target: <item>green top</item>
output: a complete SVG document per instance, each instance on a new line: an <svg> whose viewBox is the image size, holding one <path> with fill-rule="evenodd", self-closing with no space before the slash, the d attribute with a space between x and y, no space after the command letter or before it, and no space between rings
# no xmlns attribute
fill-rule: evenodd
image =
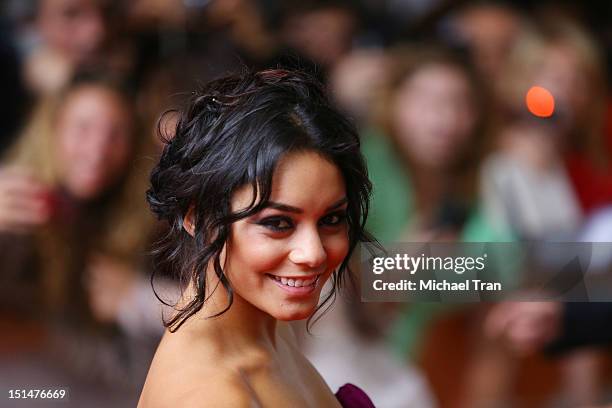
<svg viewBox="0 0 612 408"><path fill-rule="evenodd" d="M364 134L362 141L362 151L367 161L369 176L373 186L373 193L366 228L381 242L389 242L397 240L410 220L413 209L413 200L409 177L399 157L393 150L392 144L387 140L386 136L378 133L373 129Z"/></svg>
<svg viewBox="0 0 612 408"><path fill-rule="evenodd" d="M362 151L367 161L370 180L374 184L370 210L366 227L381 243L398 241L411 219L414 211L414 200L410 177L391 143L386 136L374 129L370 129L362 134ZM402 356L413 355L417 352L420 338L430 320L440 313L461 307L456 304L428 303L407 304L404 312L400 315L392 328L389 339L393 348ZM460 233L460 240L464 242L510 242L513 237L509 234L501 234L492 228L476 205L471 211ZM510 276L513 271L506 271Z"/></svg>
<svg viewBox="0 0 612 408"><path fill-rule="evenodd" d="M369 176L373 186L373 192L370 210L366 227L381 243L397 241L412 218L413 212L413 195L410 177L391 143L386 136L374 129L364 132L362 140L362 151L367 161ZM511 240L511 235L497 233L488 223L478 207L474 207L471 212L461 232L461 241L468 242L503 242Z"/></svg>

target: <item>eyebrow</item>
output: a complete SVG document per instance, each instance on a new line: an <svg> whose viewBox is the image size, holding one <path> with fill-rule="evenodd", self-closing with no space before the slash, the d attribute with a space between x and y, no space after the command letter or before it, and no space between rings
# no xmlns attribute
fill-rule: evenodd
<svg viewBox="0 0 612 408"><path fill-rule="evenodd" d="M272 201L268 201L264 206L264 208L271 208L287 212L297 213L299 214L303 213L303 209L285 204ZM346 196L336 202L324 210L327 212L336 209L349 201Z"/></svg>

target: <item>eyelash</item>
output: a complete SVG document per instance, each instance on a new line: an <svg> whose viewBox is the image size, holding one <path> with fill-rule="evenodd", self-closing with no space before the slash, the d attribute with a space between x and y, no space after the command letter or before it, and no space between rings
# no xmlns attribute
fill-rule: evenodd
<svg viewBox="0 0 612 408"><path fill-rule="evenodd" d="M283 216L272 216L264 219L256 223L275 232L285 232L294 227L293 222L291 218ZM335 227L341 225L346 219L346 212L336 212L338 213L327 214L322 220L332 217L337 217L337 221L324 225L330 227ZM282 227L277 226L283 222L288 224L288 226Z"/></svg>

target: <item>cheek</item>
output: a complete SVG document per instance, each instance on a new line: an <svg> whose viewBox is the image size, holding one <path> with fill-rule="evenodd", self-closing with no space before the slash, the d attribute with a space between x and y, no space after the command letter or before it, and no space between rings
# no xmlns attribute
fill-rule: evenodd
<svg viewBox="0 0 612 408"><path fill-rule="evenodd" d="M341 235L332 237L326 242L325 247L327 253L328 261L328 266L330 269L334 269L339 266L346 257L348 253L349 248L349 244L348 235L344 234L346 235Z"/></svg>
<svg viewBox="0 0 612 408"><path fill-rule="evenodd" d="M285 258L282 248L272 243L257 243L253 242L248 249L241 251L241 262L247 265L249 270L260 274L266 273L276 268L281 264Z"/></svg>
<svg viewBox="0 0 612 408"><path fill-rule="evenodd" d="M57 149L57 155L61 163L65 163L65 165L69 163L74 159L79 157L80 145L79 147L78 129L71 127L64 127L57 130L57 138L58 142Z"/></svg>
<svg viewBox="0 0 612 408"><path fill-rule="evenodd" d="M395 122L400 144L402 149L411 156L417 157L421 154L421 150L427 145L429 129L431 128L431 121L428 119L432 112L429 112L421 106L411 103L403 106L398 115Z"/></svg>
<svg viewBox="0 0 612 408"><path fill-rule="evenodd" d="M233 230L232 248L229 261L234 274L239 274L248 273L252 277L258 274L263 274L277 267L282 263L285 258L284 246L282 240L274 240L261 234L256 231L246 231L238 227Z"/></svg>

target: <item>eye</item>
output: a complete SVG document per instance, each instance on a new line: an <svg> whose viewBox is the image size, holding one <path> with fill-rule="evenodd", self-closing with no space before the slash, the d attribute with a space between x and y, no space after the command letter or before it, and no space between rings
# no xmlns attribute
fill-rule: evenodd
<svg viewBox="0 0 612 408"><path fill-rule="evenodd" d="M258 222L257 224L276 232L283 232L293 228L293 222L290 218L286 217L280 217L272 217L266 218Z"/></svg>
<svg viewBox="0 0 612 408"><path fill-rule="evenodd" d="M338 226L342 224L346 221L346 213L345 211L342 211L338 212L326 215L325 217L321 219L320 224L324 226Z"/></svg>

